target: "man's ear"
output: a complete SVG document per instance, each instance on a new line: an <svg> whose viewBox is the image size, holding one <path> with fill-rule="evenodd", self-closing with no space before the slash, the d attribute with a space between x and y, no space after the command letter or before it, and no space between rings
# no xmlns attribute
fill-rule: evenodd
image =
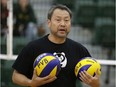
<svg viewBox="0 0 116 87"><path fill-rule="evenodd" d="M47 21L48 26L49 28L51 24L51 20L49 18Z"/></svg>

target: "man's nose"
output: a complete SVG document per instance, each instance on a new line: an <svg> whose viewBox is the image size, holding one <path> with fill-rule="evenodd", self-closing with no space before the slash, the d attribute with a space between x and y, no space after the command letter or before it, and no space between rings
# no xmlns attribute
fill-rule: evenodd
<svg viewBox="0 0 116 87"><path fill-rule="evenodd" d="M62 26L65 26L65 24L66 26L65 21L62 20L61 23Z"/></svg>

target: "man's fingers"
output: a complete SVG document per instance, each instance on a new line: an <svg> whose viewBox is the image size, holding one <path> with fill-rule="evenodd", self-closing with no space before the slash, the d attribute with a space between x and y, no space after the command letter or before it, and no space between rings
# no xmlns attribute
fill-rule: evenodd
<svg viewBox="0 0 116 87"><path fill-rule="evenodd" d="M92 76L88 73L86 73L88 72L84 70L84 74L86 75L88 79L92 78Z"/></svg>
<svg viewBox="0 0 116 87"><path fill-rule="evenodd" d="M80 73L81 78L80 76L80 78L83 82L88 83L89 83L92 77L93 76L89 75L86 71L84 71Z"/></svg>
<svg viewBox="0 0 116 87"><path fill-rule="evenodd" d="M48 80L54 78L56 78L56 75L55 77L51 77L51 75L49 75L42 78L44 80Z"/></svg>
<svg viewBox="0 0 116 87"><path fill-rule="evenodd" d="M54 76L56 77L52 77L49 75L45 77L43 77L41 78L40 76L39 79L40 77L42 81L42 85L43 84L49 83L53 81L58 77Z"/></svg>
<svg viewBox="0 0 116 87"><path fill-rule="evenodd" d="M36 69L34 67L33 76L36 77L37 77Z"/></svg>
<svg viewBox="0 0 116 87"><path fill-rule="evenodd" d="M57 79L57 77L52 77L50 78L45 80L44 82L47 83L51 82Z"/></svg>
<svg viewBox="0 0 116 87"><path fill-rule="evenodd" d="M95 77L99 77L99 70L97 69L95 73Z"/></svg>

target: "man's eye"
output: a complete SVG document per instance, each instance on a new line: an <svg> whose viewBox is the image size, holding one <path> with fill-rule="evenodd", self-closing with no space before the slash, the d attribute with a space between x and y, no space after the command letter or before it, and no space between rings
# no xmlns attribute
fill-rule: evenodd
<svg viewBox="0 0 116 87"><path fill-rule="evenodd" d="M66 20L64 21L68 21L70 20Z"/></svg>
<svg viewBox="0 0 116 87"><path fill-rule="evenodd" d="M60 19L56 19L56 21L60 21Z"/></svg>

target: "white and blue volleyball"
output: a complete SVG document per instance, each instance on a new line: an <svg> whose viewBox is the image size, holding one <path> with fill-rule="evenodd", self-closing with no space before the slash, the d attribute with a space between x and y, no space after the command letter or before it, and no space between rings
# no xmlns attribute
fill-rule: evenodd
<svg viewBox="0 0 116 87"><path fill-rule="evenodd" d="M37 75L40 77L44 77L48 75L53 76L57 76L61 69L61 67L59 59L57 57L50 53L42 53L44 54L40 54L35 60L33 65L36 70Z"/></svg>

